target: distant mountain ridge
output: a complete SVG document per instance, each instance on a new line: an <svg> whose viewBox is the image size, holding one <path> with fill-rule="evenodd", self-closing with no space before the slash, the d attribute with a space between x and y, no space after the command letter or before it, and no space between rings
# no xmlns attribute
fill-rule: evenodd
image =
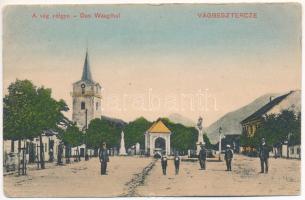
<svg viewBox="0 0 305 200"><path fill-rule="evenodd" d="M270 101L270 97L274 98L280 95L281 94L277 94L271 93L273 94L266 94L256 99L247 105L240 108L234 111L228 113L213 123L208 127L205 130L205 131L211 142L213 144L217 143L219 138L219 127L222 127L222 132L226 135L241 134L242 130L242 128L240 122L241 121L252 114L253 113L260 108Z"/></svg>
<svg viewBox="0 0 305 200"><path fill-rule="evenodd" d="M197 124L194 121L177 113L173 113L169 115L168 118L171 121L175 123L179 123L185 126L189 127L193 127Z"/></svg>
<svg viewBox="0 0 305 200"><path fill-rule="evenodd" d="M223 116L203 130L206 132L209 139L212 144L217 144L219 137L219 127L222 127L222 133L226 135L240 135L242 132L242 127L240 122L248 117L265 105L270 101L270 97L276 98L289 92L279 94L271 93L263 95L246 105L240 108L228 113ZM281 102L281 104L274 108L269 112L273 113L277 113L284 109L294 110L296 112L301 112L301 90L296 90L290 95ZM196 123L190 119L181 115L177 113L171 113L167 118L172 122L181 124L187 127L195 127ZM120 119L104 116L100 118L106 120L122 130L125 128L128 123ZM139 118L134 121L146 121L151 123L142 117Z"/></svg>
<svg viewBox="0 0 305 200"><path fill-rule="evenodd" d="M266 94L256 99L252 102L247 105L226 114L215 122L205 129L205 131L211 142L213 144L217 143L219 138L219 128L221 125L223 134L227 135L231 135L235 134L240 135L242 132L242 127L240 122L251 115L270 101L270 97L275 98L282 95L289 93L287 92L279 94ZM292 94L287 96L281 103L270 111L272 113L279 113L281 109L286 109L293 110L296 112L301 112L301 91L296 89Z"/></svg>

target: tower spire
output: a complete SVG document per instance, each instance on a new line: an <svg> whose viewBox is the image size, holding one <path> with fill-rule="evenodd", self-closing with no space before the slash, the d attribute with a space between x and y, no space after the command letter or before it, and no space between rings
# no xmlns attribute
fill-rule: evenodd
<svg viewBox="0 0 305 200"><path fill-rule="evenodd" d="M84 81L89 82L93 82L92 76L91 74L89 62L88 55L88 48L87 46L85 60L83 70L82 76L81 80Z"/></svg>

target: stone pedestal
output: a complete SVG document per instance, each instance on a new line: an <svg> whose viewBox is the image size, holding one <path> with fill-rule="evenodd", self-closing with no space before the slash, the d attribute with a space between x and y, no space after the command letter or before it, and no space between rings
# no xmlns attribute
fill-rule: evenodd
<svg viewBox="0 0 305 200"><path fill-rule="evenodd" d="M201 129L197 129L198 131L198 138L196 143L197 149L196 150L196 154L199 155L199 151L201 150L201 145L204 145L205 143L203 139L203 133L202 129L200 130Z"/></svg>

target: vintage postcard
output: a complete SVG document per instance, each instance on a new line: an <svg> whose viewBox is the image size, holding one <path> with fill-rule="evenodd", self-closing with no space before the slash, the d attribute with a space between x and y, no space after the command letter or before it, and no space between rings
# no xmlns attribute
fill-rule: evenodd
<svg viewBox="0 0 305 200"><path fill-rule="evenodd" d="M82 197L219 196L256 196L301 195L301 77L302 5L297 3L260 3L202 4L112 4L64 5L8 5L3 8L3 149L3 190L6 197Z"/></svg>

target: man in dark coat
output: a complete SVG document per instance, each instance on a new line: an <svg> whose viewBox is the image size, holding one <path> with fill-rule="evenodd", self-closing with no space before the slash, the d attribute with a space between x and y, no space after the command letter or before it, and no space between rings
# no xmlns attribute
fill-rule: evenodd
<svg viewBox="0 0 305 200"><path fill-rule="evenodd" d="M227 170L228 171L232 171L231 168L231 164L233 157L233 151L230 146L231 145L227 145L226 148L225 153L225 157L224 157L226 162Z"/></svg>
<svg viewBox="0 0 305 200"><path fill-rule="evenodd" d="M206 168L206 163L207 151L204 145L201 145L201 149L199 153L199 161L201 169L201 170L205 170Z"/></svg>
<svg viewBox="0 0 305 200"><path fill-rule="evenodd" d="M57 163L58 165L62 165L63 164L62 160L63 148L63 144L61 141L58 146L58 150Z"/></svg>
<svg viewBox="0 0 305 200"><path fill-rule="evenodd" d="M179 172L180 160L180 159L178 151L175 153L174 159L175 171L176 176Z"/></svg>
<svg viewBox="0 0 305 200"><path fill-rule="evenodd" d="M163 175L166 175L167 161L167 157L164 151L162 154L161 160L161 164L163 173Z"/></svg>
<svg viewBox="0 0 305 200"><path fill-rule="evenodd" d="M101 175L106 175L107 166L107 162L109 162L109 158L108 153L106 146L106 145L105 141L102 145L102 147L100 149L99 153L99 157L101 165Z"/></svg>
<svg viewBox="0 0 305 200"><path fill-rule="evenodd" d="M261 164L261 172L259 173L268 173L268 165L269 151L268 147L266 143L265 138L262 138L260 147L259 148L259 156ZM265 169L264 171L264 167L265 165Z"/></svg>

